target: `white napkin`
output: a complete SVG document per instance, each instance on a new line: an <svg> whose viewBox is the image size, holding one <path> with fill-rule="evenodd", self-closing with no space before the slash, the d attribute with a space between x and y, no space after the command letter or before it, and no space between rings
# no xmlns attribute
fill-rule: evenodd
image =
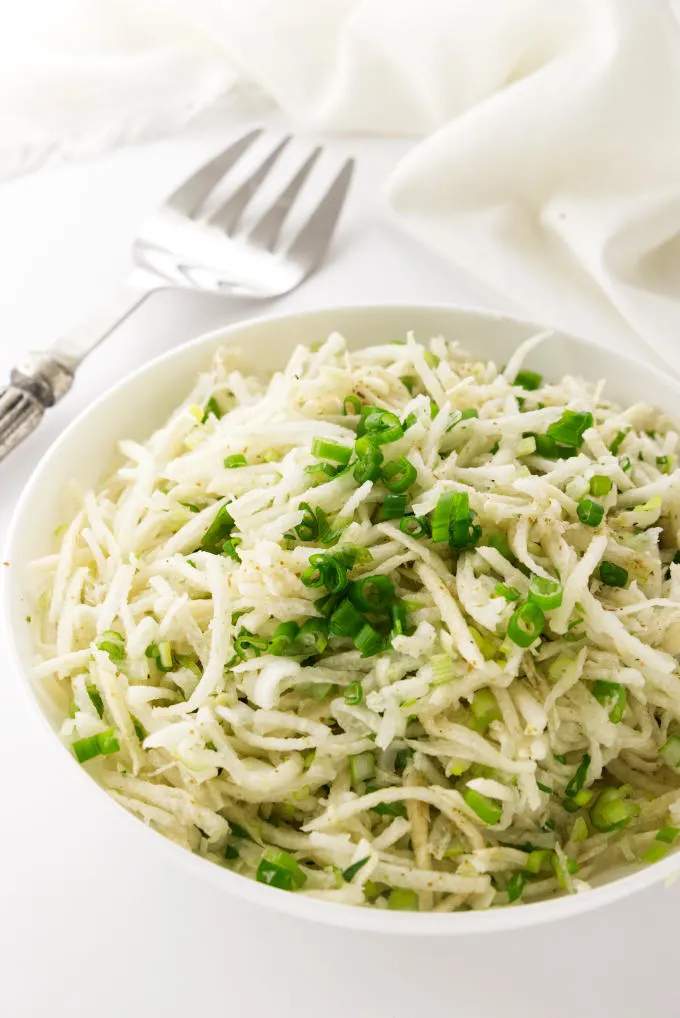
<svg viewBox="0 0 680 1018"><path fill-rule="evenodd" d="M680 26L673 0L340 0L54 0L21 0L4 26L0 46L0 157L6 173L26 168L57 149L71 155L175 128L196 111L238 86L254 88L301 126L331 131L413 135L420 139L387 181L386 198L397 223L540 320L592 336L637 333L680 373Z"/></svg>

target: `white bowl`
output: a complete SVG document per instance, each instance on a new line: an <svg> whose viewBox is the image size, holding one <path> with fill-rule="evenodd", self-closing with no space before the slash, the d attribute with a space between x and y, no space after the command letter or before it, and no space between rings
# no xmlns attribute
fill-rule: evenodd
<svg viewBox="0 0 680 1018"><path fill-rule="evenodd" d="M113 457L116 440L126 436L144 440L186 394L196 373L208 365L213 352L223 344L236 345L257 367L276 368L282 366L296 343L315 344L334 331L341 332L352 347L402 338L411 330L423 341L439 334L458 340L474 354L503 364L519 341L539 330L534 324L486 312L443 306L393 306L334 308L280 317L259 318L205 335L149 363L101 397L72 423L40 462L20 500L10 529L4 574L4 600L15 669L45 725L56 751L71 757L74 780L86 780L94 794L105 794L57 738L56 730L62 719L42 688L36 688L30 674L35 655L27 613L27 571L30 561L53 550L53 532L72 512L66 489L69 480L89 487L105 476ZM573 916L668 878L679 868L675 855L651 866L611 880L587 893L508 908L455 914L400 913L329 903L267 887L193 855L141 823L110 798L111 810L117 810L121 823L133 824L149 850L164 850L222 890L290 914L335 925L379 932L449 935L508 930ZM572 337L556 333L530 356L530 366L553 378L566 374L609 379L608 395L626 404L641 400L657 405L674 415L680 398L680 386L659 372Z"/></svg>

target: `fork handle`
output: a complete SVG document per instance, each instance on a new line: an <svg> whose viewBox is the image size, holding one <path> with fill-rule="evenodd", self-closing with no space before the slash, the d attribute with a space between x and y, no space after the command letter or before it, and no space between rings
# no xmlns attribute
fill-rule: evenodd
<svg viewBox="0 0 680 1018"><path fill-rule="evenodd" d="M0 389L0 461L38 426L45 410L53 405L69 390L73 382L73 373L68 367L46 353L31 353L12 372L10 385Z"/></svg>

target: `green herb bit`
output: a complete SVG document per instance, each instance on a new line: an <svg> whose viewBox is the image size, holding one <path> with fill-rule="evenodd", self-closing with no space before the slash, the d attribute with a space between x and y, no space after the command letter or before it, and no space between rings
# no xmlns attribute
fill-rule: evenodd
<svg viewBox="0 0 680 1018"><path fill-rule="evenodd" d="M680 736L676 735L671 735L660 749L659 753L669 767L674 768L680 767Z"/></svg>
<svg viewBox="0 0 680 1018"><path fill-rule="evenodd" d="M508 586L502 583L497 583L494 589L494 593L498 596L502 597L511 602L519 600L520 596L520 592L513 586Z"/></svg>
<svg viewBox="0 0 680 1018"><path fill-rule="evenodd" d="M344 695L344 700L347 705L358 705L362 703L364 698L363 689L361 682L357 680L352 682L345 688Z"/></svg>
<svg viewBox="0 0 680 1018"><path fill-rule="evenodd" d="M331 460L344 466L348 464L352 454L352 448L331 441L320 439L314 439L312 446L312 454L321 459Z"/></svg>
<svg viewBox="0 0 680 1018"><path fill-rule="evenodd" d="M388 908L392 910L419 911L419 901L417 893L413 889L397 888L393 888L388 897Z"/></svg>
<svg viewBox="0 0 680 1018"><path fill-rule="evenodd" d="M680 828L672 826L664 826L657 832L655 840L661 842L672 845L680 834Z"/></svg>
<svg viewBox="0 0 680 1018"><path fill-rule="evenodd" d="M123 660L125 656L125 645L123 636L119 632L111 630L106 630L97 642L97 647L108 655L113 662L118 662Z"/></svg>
<svg viewBox="0 0 680 1018"><path fill-rule="evenodd" d="M652 864L660 861L668 855L669 849L667 845L654 841L642 855L641 858L645 863Z"/></svg>
<svg viewBox="0 0 680 1018"><path fill-rule="evenodd" d="M508 637L518 646L525 649L529 647L540 637L545 625L545 616L540 606L533 601L527 601L518 608L509 620L507 631Z"/></svg>
<svg viewBox="0 0 680 1018"><path fill-rule="evenodd" d="M229 513L226 505L221 505L215 517L205 533L199 545L199 549L215 554L221 553L224 543L231 535L232 530L234 526L234 521Z"/></svg>
<svg viewBox="0 0 680 1018"><path fill-rule="evenodd" d="M606 495L612 490L612 479L605 475L595 475L590 479L589 486L590 493L597 497L601 497Z"/></svg>
<svg viewBox="0 0 680 1018"><path fill-rule="evenodd" d="M605 788L599 795L590 809L590 822L597 831L606 832L626 827L632 818L639 816L640 806L629 799L630 786L622 786L618 788L611 787Z"/></svg>
<svg viewBox="0 0 680 1018"><path fill-rule="evenodd" d="M582 413L565 410L560 419L549 426L547 430L547 435L563 445L570 446L577 448L582 445L584 432L593 426L593 416L590 412Z"/></svg>
<svg viewBox="0 0 680 1018"><path fill-rule="evenodd" d="M370 859L370 856L367 856L348 866L342 873L342 877L346 882L350 882L354 877Z"/></svg>
<svg viewBox="0 0 680 1018"><path fill-rule="evenodd" d="M559 581L541 576L534 576L531 581L528 593L528 600L534 602L544 611L555 609L559 607L562 603L563 595L563 588Z"/></svg>
<svg viewBox="0 0 680 1018"><path fill-rule="evenodd" d="M224 458L223 464L225 468L230 469L247 465L246 457L242 454L234 454Z"/></svg>
<svg viewBox="0 0 680 1018"><path fill-rule="evenodd" d="M513 384L521 387L528 391L534 391L540 387L544 378L541 374L527 370L521 370L516 376Z"/></svg>
<svg viewBox="0 0 680 1018"><path fill-rule="evenodd" d="M73 751L80 764L98 756L104 756L116 753L120 750L120 745L113 728L107 730L88 737L77 740L72 743Z"/></svg>
<svg viewBox="0 0 680 1018"><path fill-rule="evenodd" d="M592 687L592 691L593 695L602 705L608 709L610 721L614 724L618 724L622 721L627 705L627 695L626 688L621 684L604 680L597 680Z"/></svg>
<svg viewBox="0 0 680 1018"><path fill-rule="evenodd" d="M205 423L210 415L214 415L217 420L220 420L222 416L222 412L214 397L210 397L206 404L204 412L200 423Z"/></svg>
<svg viewBox="0 0 680 1018"><path fill-rule="evenodd" d="M354 786L369 779L375 776L375 754L370 751L366 751L349 757L350 778Z"/></svg>
<svg viewBox="0 0 680 1018"><path fill-rule="evenodd" d="M495 800L493 800L471 788L466 788L463 794L464 800L470 809L485 823L492 826L498 823L502 815L502 806Z"/></svg>
<svg viewBox="0 0 680 1018"><path fill-rule="evenodd" d="M603 583L613 587L625 587L628 581L629 575L626 569L616 564L604 559L600 564L599 571L599 577Z"/></svg>
<svg viewBox="0 0 680 1018"><path fill-rule="evenodd" d="M582 789L586 779L591 760L590 755L585 753L574 774L568 783L565 790L567 796L572 798Z"/></svg>
<svg viewBox="0 0 680 1018"><path fill-rule="evenodd" d="M256 875L257 881L285 890L291 891L298 890L306 884L307 877L293 857L287 852L270 848L265 850L260 861Z"/></svg>

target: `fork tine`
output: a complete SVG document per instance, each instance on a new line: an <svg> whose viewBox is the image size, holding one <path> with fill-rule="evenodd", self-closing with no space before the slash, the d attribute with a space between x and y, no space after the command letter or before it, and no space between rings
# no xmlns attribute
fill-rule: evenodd
<svg viewBox="0 0 680 1018"><path fill-rule="evenodd" d="M261 128L249 132L234 142L210 161L201 167L181 185L177 189L165 203L177 211L193 217L203 202L229 169L237 162L240 157L263 132Z"/></svg>
<svg viewBox="0 0 680 1018"><path fill-rule="evenodd" d="M307 275L319 262L325 253L332 237L334 229L343 207L351 182L356 161L351 158L346 160L338 174L286 252L286 258L299 264Z"/></svg>
<svg viewBox="0 0 680 1018"><path fill-rule="evenodd" d="M291 135L287 135L282 140L253 172L219 208L207 219L210 223L221 228L229 235L235 230L242 215L251 199L278 159L281 153L291 140Z"/></svg>
<svg viewBox="0 0 680 1018"><path fill-rule="evenodd" d="M247 241L270 252L274 249L282 226L294 202L322 152L322 147L318 146L313 151L287 185L271 205L268 210L264 212L247 237Z"/></svg>

